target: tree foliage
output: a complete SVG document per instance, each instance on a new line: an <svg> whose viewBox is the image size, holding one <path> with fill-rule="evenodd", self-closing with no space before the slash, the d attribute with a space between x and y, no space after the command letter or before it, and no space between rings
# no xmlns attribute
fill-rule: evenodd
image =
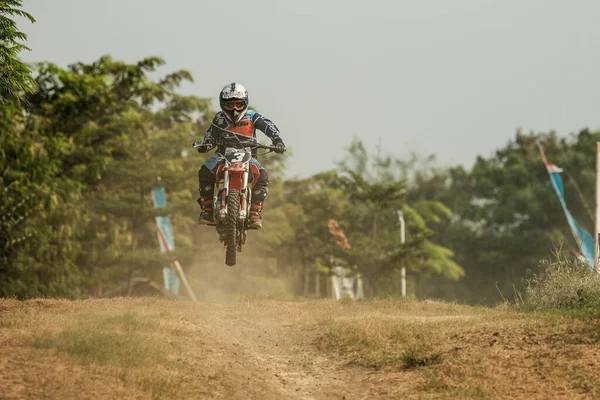
<svg viewBox="0 0 600 400"><path fill-rule="evenodd" d="M20 0L0 3L0 28L4 33L0 51L3 62L0 76L8 71L19 72L0 80L0 93L5 104L0 115L0 295L23 298L45 296L83 297L97 294L137 274L160 279L160 268L177 257L187 268L222 268L223 256L214 230L196 226L197 170L208 155L200 156L190 148L191 141L203 135L213 115L209 99L180 95L178 87L193 77L184 69L156 79L164 60L153 56L130 64L104 56L91 63L76 63L65 68L46 62L35 64L35 80L29 80L28 70L9 66L23 48L13 42L26 39L7 16L29 16L20 10ZM583 131L564 139L554 133L518 134L491 157L479 157L472 167L437 168L434 157L399 159L391 155L370 155L363 143L354 139L336 169L301 179L284 179L286 156L277 155L261 158L270 175L270 191L265 210L265 230L251 233L243 257L254 272L294 280L299 293L304 270L329 274L335 258L364 276L370 296L399 294L398 271L405 266L410 279L409 290L418 296L436 297L475 303L493 303L511 291L558 246L573 254L578 251L537 150L536 141L541 142L550 161L565 169L563 176L569 210L591 232L590 199L594 199L594 143L600 140L600 132ZM166 255L159 253L153 217L167 213L173 220L177 251ZM337 245L327 226L330 218L337 220L352 245L348 250ZM168 209L155 209L150 192L156 184L167 188ZM407 242L400 244L399 209L406 219Z"/></svg>
<svg viewBox="0 0 600 400"><path fill-rule="evenodd" d="M148 76L164 62L158 58L148 58L134 64L127 64L103 57L91 64L75 64L63 69L51 63L40 63L36 67L38 90L27 98L27 108L5 115L0 169L2 176L4 218L1 231L3 280L0 289L4 295L31 296L78 296L125 277L134 271L146 268L145 274L156 275L157 245L151 218L156 214L149 192L159 179L169 184L175 208L180 201L192 202L187 180L180 175L190 173L180 151L189 145L192 131L200 132L210 115L208 100L174 93L178 83L192 78L187 71L176 72L156 82Z"/></svg>
<svg viewBox="0 0 600 400"><path fill-rule="evenodd" d="M433 224L449 217L450 211L444 204L435 200L420 199L416 201L407 201L407 177L397 173L390 157L378 158L369 155L362 142L355 140L349 145L347 158L341 162L338 170L321 173L307 179L285 182L287 200L299 208L299 218L295 219L294 234L288 237L289 242L283 245L290 250L283 262L309 266L326 273L331 266L329 260L331 256L344 260L364 276L368 285L370 294L398 293L397 282L392 278L403 265L414 276L428 276L441 274L450 279L459 279L463 274L462 268L452 260L453 254L451 250L442 246L434 230ZM327 222L330 217L336 219L345 232L351 245L351 249L345 250L335 244L335 239L328 230ZM408 235L406 244L401 245L397 210L402 210L406 215Z"/></svg>
<svg viewBox="0 0 600 400"><path fill-rule="evenodd" d="M445 224L439 226L443 245L454 250L455 259L465 270L465 279L458 284L439 279L422 282L419 289L422 294L474 303L492 304L506 297L511 297L522 285L529 273L538 271L540 263L558 248L574 257L578 250L535 143L539 141L544 148L549 161L564 169L562 176L565 188L567 206L576 219L589 232L593 232L592 218L589 210L594 198L595 143L600 139L600 133L585 129L569 137L558 137L554 132L525 134L518 132L513 140L489 157L479 157L470 171L463 168L436 169L430 166L421 170L415 192L440 200L453 210L453 217Z"/></svg>
<svg viewBox="0 0 600 400"><path fill-rule="evenodd" d="M21 99L23 93L32 93L34 90L34 81L32 77L30 68L17 57L21 51L30 49L24 44L27 38L26 34L20 31L17 27L14 17L21 17L26 19L33 23L36 20L29 14L21 9L22 0L5 0L0 3L0 103L4 108L10 102Z"/></svg>

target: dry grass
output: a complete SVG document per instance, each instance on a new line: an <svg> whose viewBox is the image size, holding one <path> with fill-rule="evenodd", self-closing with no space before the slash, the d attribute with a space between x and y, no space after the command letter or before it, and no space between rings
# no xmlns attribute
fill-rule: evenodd
<svg viewBox="0 0 600 400"><path fill-rule="evenodd" d="M592 271L587 265L576 260L566 259L558 255L556 260L543 262L543 270L541 274L533 276L527 283L526 290L526 296L522 305L526 308L532 310L567 310L590 311L600 314L600 281L596 272Z"/></svg>
<svg viewBox="0 0 600 400"><path fill-rule="evenodd" d="M200 333L169 317L168 309L176 303L148 300L146 304L131 300L117 300L74 302L50 301L8 302L0 303L5 309L0 324L0 328L8 342L2 343L3 350L17 358L24 357L25 363L31 366L31 371L21 371L25 375L39 369L40 373L52 375L52 370L58 367L63 370L59 379L65 379L62 374L81 373L92 376L103 375L102 384L125 391L120 396L136 398L138 390L149 398L176 398L180 394L187 393L189 374L182 372L190 366L185 354L183 338L188 337L202 342ZM66 381L62 387L53 387L52 380L44 379L39 387L25 388L24 398L36 398L40 393L52 398L63 398L64 394L48 396L47 391L77 394L77 387L68 387ZM91 380L89 394L85 390L74 398L104 398L102 392L106 387L97 387ZM114 397L108 392L106 398ZM22 376L26 380L34 377Z"/></svg>
<svg viewBox="0 0 600 400"><path fill-rule="evenodd" d="M278 399L365 398L451 399L538 398L597 398L600 394L600 321L592 316L577 319L558 315L540 315L497 309L467 307L436 302L378 301L359 303L323 301L303 301L287 302L262 298L244 298L226 304L177 302L153 299L124 299L77 301L45 300L17 301L0 299L0 399L187 399L210 398Z"/></svg>
<svg viewBox="0 0 600 400"><path fill-rule="evenodd" d="M155 335L160 327L159 324L150 319L145 319L137 313L128 313L111 316L92 316L88 314L75 316L61 331L54 333L48 330L34 336L33 340L35 349L46 349L56 353L63 353L75 358L83 364L99 363L116 365L126 367L136 367L145 366L155 363L164 363L168 361L166 355L173 351Z"/></svg>
<svg viewBox="0 0 600 400"><path fill-rule="evenodd" d="M559 315L538 315L497 309L466 307L433 302L373 302L351 306L349 310L321 322L323 333L319 348L346 359L348 364L375 369L382 375L398 373L409 376L415 382L420 382L413 388L424 398L466 398L471 399L506 398L594 398L598 393L600 373L599 321L593 318L575 319Z"/></svg>

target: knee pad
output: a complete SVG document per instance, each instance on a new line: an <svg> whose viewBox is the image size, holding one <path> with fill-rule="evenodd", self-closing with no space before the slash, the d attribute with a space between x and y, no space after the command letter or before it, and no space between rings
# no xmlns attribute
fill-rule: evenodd
<svg viewBox="0 0 600 400"><path fill-rule="evenodd" d="M201 197L205 197L212 199L212 193L214 192L215 176L206 166L202 166L198 172L199 186L199 190Z"/></svg>
<svg viewBox="0 0 600 400"><path fill-rule="evenodd" d="M267 188L269 183L268 178L268 174L266 170L262 169L261 168L260 173L258 180L256 184L256 187L260 186L266 188Z"/></svg>
<svg viewBox="0 0 600 400"><path fill-rule="evenodd" d="M267 196L268 192L268 175L265 169L260 170L260 175L258 180L252 192L252 202L260 203L264 202Z"/></svg>

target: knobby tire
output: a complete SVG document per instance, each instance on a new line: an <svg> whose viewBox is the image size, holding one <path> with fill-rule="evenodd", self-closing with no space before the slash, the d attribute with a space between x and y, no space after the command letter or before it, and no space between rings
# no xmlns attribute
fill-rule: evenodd
<svg viewBox="0 0 600 400"><path fill-rule="evenodd" d="M225 222L226 228L226 238L225 242L226 248L226 264L233 267L236 263L236 259L238 246L238 222L240 206L240 191L233 189L235 190L230 190L227 199L227 214Z"/></svg>

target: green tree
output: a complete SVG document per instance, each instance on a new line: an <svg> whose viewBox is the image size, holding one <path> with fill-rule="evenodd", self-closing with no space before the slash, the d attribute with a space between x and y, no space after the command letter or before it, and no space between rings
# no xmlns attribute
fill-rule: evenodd
<svg viewBox="0 0 600 400"><path fill-rule="evenodd" d="M21 51L30 49L23 43L27 38L26 34L18 30L14 17L22 17L27 19L31 22L35 22L35 19L28 13L21 9L22 4L22 0L5 0L0 3L0 103L5 108L7 103L21 99L23 93L33 93L35 82L32 77L30 68L17 57Z"/></svg>
<svg viewBox="0 0 600 400"><path fill-rule="evenodd" d="M576 135L560 139L554 132L524 135L520 132L505 146L489 158L479 157L470 171L459 167L443 170L427 168L421 172L422 178L415 188L415 195L427 195L448 204L454 213L452 218L439 227L441 243L454 251L456 260L465 270L466 278L457 284L437 278L420 284L420 290L423 294L473 303L493 304L502 300L501 292L505 297L513 297L515 288L519 289L528 273L537 271L540 260L545 259L557 248L562 248L564 252L574 255L578 250L538 152L536 140L543 144L549 161L564 169L562 176L565 188L567 205L574 216L588 231L592 233L592 220L578 193L580 191L585 202L592 203L594 187L595 143L600 137L600 133L583 130Z"/></svg>
<svg viewBox="0 0 600 400"><path fill-rule="evenodd" d="M7 295L28 296L79 296L100 285L114 283L137 270L154 277L168 257L160 258L152 217L159 211L153 209L150 192L160 175L172 195L171 208L159 212L181 213L181 202L190 203L192 185L185 187L195 176L184 166L186 162L180 152L192 142L191 132L200 130L210 116L207 100L176 94L175 90L182 81L192 79L187 71L175 72L156 82L147 76L164 62L158 58L149 58L132 65L103 57L92 64L77 63L64 69L50 63L38 63L38 90L28 98L27 113L12 115L13 119L1 121L11 130L12 135L2 135L4 155L0 159L3 176L1 189L8 193L2 206L10 217L1 228L4 260L2 274L10 279L2 282L2 292ZM181 240L182 250L187 242Z"/></svg>
<svg viewBox="0 0 600 400"><path fill-rule="evenodd" d="M462 269L452 259L453 252L437 243L432 224L448 216L449 210L439 201L420 200L410 203L406 201L406 180L388 160L370 158L362 142L355 141L350 144L347 160L341 161L339 170L321 173L307 179L286 181L284 185L287 203L295 206L288 209L294 232L282 246L285 250L279 258L282 265L287 263L327 272L331 255L344 260L366 278L370 294L399 293L394 277L400 267L406 266L411 274L425 277L434 274L442 274L451 279L457 279L462 276ZM330 218L337 219L350 241L351 249L345 250L336 245L334 238L329 232L327 223ZM401 208L407 216L408 228L411 233L405 246L400 246L398 219L396 213ZM370 171L370 163L379 167L379 176L374 176Z"/></svg>
<svg viewBox="0 0 600 400"><path fill-rule="evenodd" d="M346 177L342 179L344 190L349 193L354 205L351 209L347 221L352 242L362 243L354 251L355 259L362 267L364 274L373 286L379 286L379 291L399 293L397 273L400 267L406 267L410 276L428 279L434 275L441 275L451 280L457 280L463 276L463 269L453 260L454 252L440 244L440 239L435 226L450 216L451 211L444 203L437 199L409 197L414 178L404 166L402 162L387 155L370 157L361 142L355 142L350 146L348 159L341 163L342 170ZM406 219L407 241L404 246L400 246L398 210L402 210Z"/></svg>
<svg viewBox="0 0 600 400"><path fill-rule="evenodd" d="M59 138L44 136L35 131L30 130L21 113L5 110L3 116L9 119L1 121L4 128L0 137L0 159L0 214L0 274L3 278L0 282L0 294L7 296L66 296L82 281L72 257L74 232L71 228L79 218L79 208L67 205L64 201L76 201L79 197L79 186L72 180L62 179L60 175L61 159L72 151L72 144Z"/></svg>

